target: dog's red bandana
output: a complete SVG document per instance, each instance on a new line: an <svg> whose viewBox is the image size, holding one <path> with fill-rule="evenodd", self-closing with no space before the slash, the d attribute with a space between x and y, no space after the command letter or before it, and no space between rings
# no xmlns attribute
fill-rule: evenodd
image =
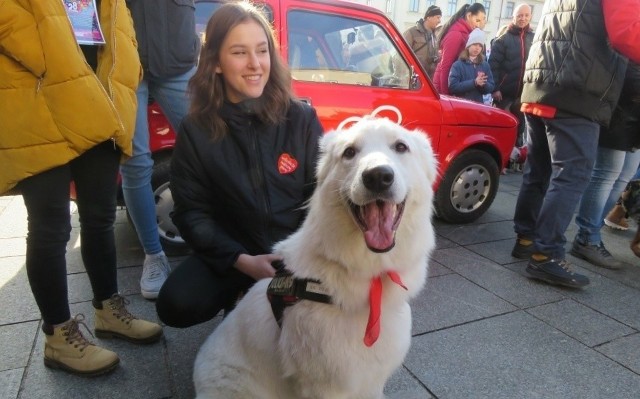
<svg viewBox="0 0 640 399"><path fill-rule="evenodd" d="M377 340L379 336L380 330L381 303L382 287L382 279L380 275L371 280L369 297L370 307L369 317L364 337L364 343L367 347L371 347ZM406 290L408 289L403 283L398 273L394 271L385 272L393 282Z"/></svg>
<svg viewBox="0 0 640 399"><path fill-rule="evenodd" d="M293 172L297 169L298 165L297 161L294 157L287 153L282 153L279 157L277 166L280 174L289 174Z"/></svg>

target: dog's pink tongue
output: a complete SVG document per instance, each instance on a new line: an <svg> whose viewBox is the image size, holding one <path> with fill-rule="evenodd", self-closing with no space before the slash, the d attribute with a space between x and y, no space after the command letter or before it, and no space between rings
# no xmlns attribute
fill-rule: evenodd
<svg viewBox="0 0 640 399"><path fill-rule="evenodd" d="M369 248L380 250L388 250L394 245L394 233L393 229L395 205L388 202L373 202L365 206L364 213L364 218L366 225L366 230L364 233L365 240Z"/></svg>

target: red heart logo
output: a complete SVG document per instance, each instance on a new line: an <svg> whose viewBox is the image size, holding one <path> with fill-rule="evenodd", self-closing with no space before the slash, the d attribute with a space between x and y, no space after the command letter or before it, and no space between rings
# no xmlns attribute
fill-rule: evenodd
<svg viewBox="0 0 640 399"><path fill-rule="evenodd" d="M297 161L294 157L287 153L280 154L278 161L278 170L280 174L289 174L293 172L297 169L298 165Z"/></svg>

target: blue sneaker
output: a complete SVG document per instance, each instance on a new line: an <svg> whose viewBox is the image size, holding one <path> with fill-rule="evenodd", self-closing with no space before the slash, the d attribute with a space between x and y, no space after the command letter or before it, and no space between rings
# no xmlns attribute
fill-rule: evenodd
<svg viewBox="0 0 640 399"><path fill-rule="evenodd" d="M525 272L531 277L551 284L560 285L573 288L580 288L589 284L590 280L585 276L574 272L567 261L563 259L553 259L540 254L535 254L531 256Z"/></svg>

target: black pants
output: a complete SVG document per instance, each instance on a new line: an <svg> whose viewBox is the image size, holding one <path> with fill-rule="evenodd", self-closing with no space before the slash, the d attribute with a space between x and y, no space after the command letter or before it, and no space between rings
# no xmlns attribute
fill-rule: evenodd
<svg viewBox="0 0 640 399"><path fill-rule="evenodd" d="M26 266L29 283L44 322L50 325L59 324L70 319L68 299L66 260L66 248L71 232L69 201L70 180L74 179L77 196L77 204L80 220L81 256L93 289L94 299L101 301L117 292L116 257L114 226L116 207L116 190L120 151L115 149L112 141L107 141L87 151L67 164L24 179L18 186L22 194L28 214L28 224Z"/></svg>
<svg viewBox="0 0 640 399"><path fill-rule="evenodd" d="M222 275L216 272L196 254L188 257L170 274L160 291L156 303L157 312L161 321L169 326L182 328L192 326L209 320L216 316L223 309L229 310L233 307L240 294L252 286L256 281L232 267L228 274Z"/></svg>

